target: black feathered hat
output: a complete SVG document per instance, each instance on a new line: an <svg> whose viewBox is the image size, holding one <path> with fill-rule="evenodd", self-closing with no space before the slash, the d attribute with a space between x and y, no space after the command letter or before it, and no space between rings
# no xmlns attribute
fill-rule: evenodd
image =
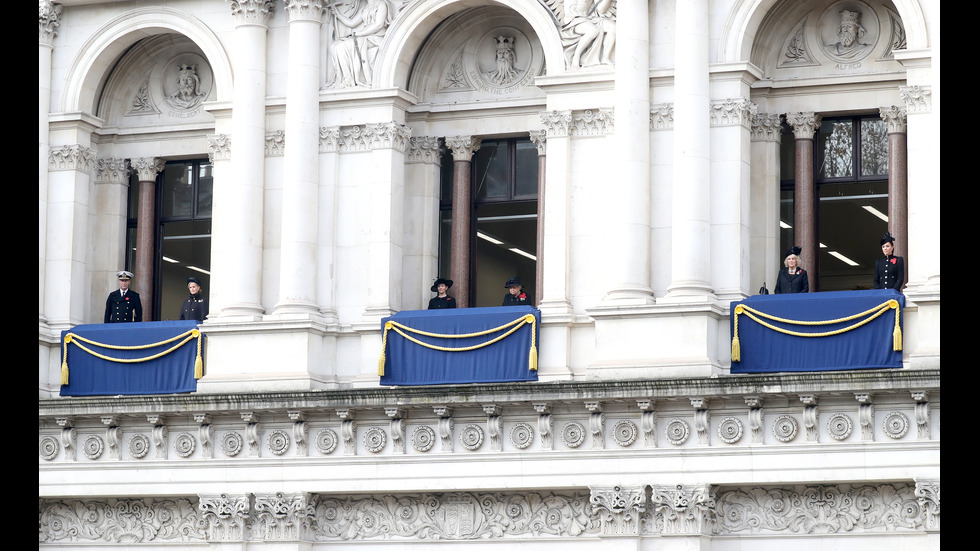
<svg viewBox="0 0 980 551"><path fill-rule="evenodd" d="M450 279L442 278L440 277L435 280L430 290L433 292L438 292L437 288L439 284L445 284L447 287L447 289L452 287L454 282Z"/></svg>

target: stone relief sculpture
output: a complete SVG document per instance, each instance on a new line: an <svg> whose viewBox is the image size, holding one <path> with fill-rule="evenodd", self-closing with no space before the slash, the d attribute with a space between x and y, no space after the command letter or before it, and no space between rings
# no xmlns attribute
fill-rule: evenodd
<svg viewBox="0 0 980 551"><path fill-rule="evenodd" d="M380 44L388 27L394 18L396 9L388 0L343 0L328 7L334 26L333 42L330 47L329 54L333 77L328 86L332 88L342 88L358 86L370 86L373 78L373 70Z"/></svg>
<svg viewBox="0 0 980 551"><path fill-rule="evenodd" d="M202 90L201 80L197 73L197 64L181 64L178 64L178 72L176 80L176 90L167 96L167 101L173 107L177 108L190 109L197 106L204 98L207 95Z"/></svg>
<svg viewBox="0 0 980 551"><path fill-rule="evenodd" d="M491 83L499 85L506 85L512 82L523 72L515 67L516 59L516 54L514 48L514 37L509 37L499 36L495 38L496 46L496 52L495 56L496 64L496 69L486 73L486 77Z"/></svg>
<svg viewBox="0 0 980 551"><path fill-rule="evenodd" d="M557 18L565 49L567 66L574 69L598 65L610 65L614 63L614 56L616 36L616 0L543 0Z"/></svg>
<svg viewBox="0 0 980 551"><path fill-rule="evenodd" d="M844 9L839 12L840 16L840 21L836 32L837 42L825 45L829 54L838 58L853 60L864 58L872 45L862 41L866 39L867 31L861 24L862 12Z"/></svg>

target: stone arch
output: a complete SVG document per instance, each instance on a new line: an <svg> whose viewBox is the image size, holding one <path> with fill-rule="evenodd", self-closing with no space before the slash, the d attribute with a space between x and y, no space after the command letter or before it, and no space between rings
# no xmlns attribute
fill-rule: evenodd
<svg viewBox="0 0 980 551"><path fill-rule="evenodd" d="M233 82L230 61L216 34L200 20L186 13L166 7L137 8L119 15L94 32L81 48L71 67L66 79L66 85L60 101L59 109L63 111L81 111L95 113L101 88L111 71L112 65L128 48L141 39L163 33L176 33L185 36L200 47L212 68L218 101L230 101L233 88Z"/></svg>
<svg viewBox="0 0 980 551"><path fill-rule="evenodd" d="M433 3L416 3L407 7L389 29L382 44L377 58L380 63L374 74L374 87L406 87L415 57L430 34L440 23L453 14L464 9L486 6L488 2L473 0L440 0ZM559 74L565 71L564 54L555 18L538 0L515 0L511 2L490 2L515 11L528 21L541 43L545 58L545 68L549 75Z"/></svg>

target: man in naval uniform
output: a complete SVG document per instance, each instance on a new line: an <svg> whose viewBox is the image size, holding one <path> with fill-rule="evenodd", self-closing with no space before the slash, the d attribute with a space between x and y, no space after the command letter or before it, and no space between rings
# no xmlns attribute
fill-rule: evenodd
<svg viewBox="0 0 980 551"><path fill-rule="evenodd" d="M104 323L142 322L142 306L140 297L138 293L129 289L133 274L127 271L118 271L117 275L119 290L109 294L106 303L104 318Z"/></svg>

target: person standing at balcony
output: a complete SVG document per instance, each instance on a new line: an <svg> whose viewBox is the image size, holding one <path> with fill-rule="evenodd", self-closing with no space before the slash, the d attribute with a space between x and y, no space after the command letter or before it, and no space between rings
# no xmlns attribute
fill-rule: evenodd
<svg viewBox="0 0 980 551"><path fill-rule="evenodd" d="M142 322L142 308L141 299L138 293L129 289L133 274L127 271L120 271L116 274L120 290L111 292L107 298L104 316L104 323Z"/></svg>
<svg viewBox="0 0 980 551"><path fill-rule="evenodd" d="M202 323L209 313L209 309L207 299L203 297L200 280L192 276L187 279L187 284L189 292L189 297L183 302L179 319L182 320L194 320Z"/></svg>
<svg viewBox="0 0 980 551"><path fill-rule="evenodd" d="M437 309L454 309L458 307L455 299L447 294L448 290L453 284L453 280L439 277L435 281L430 290L437 293L437 296L430 299L428 306L428 310Z"/></svg>
<svg viewBox="0 0 980 551"><path fill-rule="evenodd" d="M523 286L519 277L515 276L508 279L505 285L509 292L504 297L502 306L523 306L531 304L529 303L526 293L523 292Z"/></svg>
<svg viewBox="0 0 980 551"><path fill-rule="evenodd" d="M787 251L784 261L784 268L780 270L777 276L777 283L774 290L774 294L797 293L805 293L809 292L808 274L800 267L801 261L799 255L802 250L799 246L795 246Z"/></svg>
<svg viewBox="0 0 980 551"><path fill-rule="evenodd" d="M875 263L875 275L873 285L875 289L892 289L901 290L904 283L904 258L892 254L894 250L894 238L887 231L880 240L883 257L878 258Z"/></svg>

